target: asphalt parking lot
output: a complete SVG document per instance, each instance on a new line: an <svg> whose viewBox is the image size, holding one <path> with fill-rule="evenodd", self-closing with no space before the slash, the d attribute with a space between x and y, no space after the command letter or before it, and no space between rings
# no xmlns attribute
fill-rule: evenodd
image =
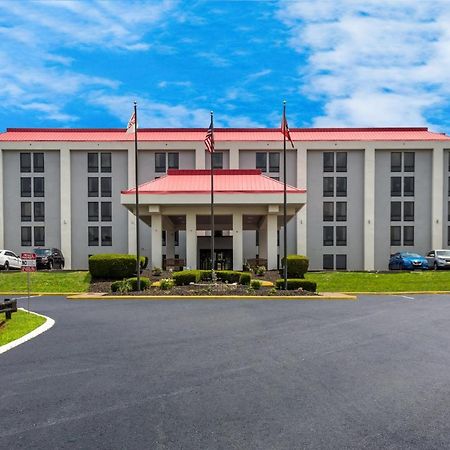
<svg viewBox="0 0 450 450"><path fill-rule="evenodd" d="M450 448L450 296L364 296L355 301L69 301L61 297L32 298L32 309L56 319L56 325L44 334L0 356L0 448L21 448L132 449L136 448L205 449L284 449L303 448L326 449L362 448L429 449Z"/></svg>

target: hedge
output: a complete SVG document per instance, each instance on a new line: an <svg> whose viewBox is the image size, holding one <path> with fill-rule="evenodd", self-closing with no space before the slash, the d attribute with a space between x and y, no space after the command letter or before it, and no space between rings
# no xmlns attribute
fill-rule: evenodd
<svg viewBox="0 0 450 450"><path fill-rule="evenodd" d="M199 270L200 274L200 281L210 281L212 278L212 274L211 270Z"/></svg>
<svg viewBox="0 0 450 450"><path fill-rule="evenodd" d="M186 285L190 284L192 282L197 284L200 280L201 276L201 272L198 270L188 270L184 271L173 273L173 279L175 283L177 286Z"/></svg>
<svg viewBox="0 0 450 450"><path fill-rule="evenodd" d="M251 273L245 272L244 272L240 274L239 284L242 285L250 285L251 279Z"/></svg>
<svg viewBox="0 0 450 450"><path fill-rule="evenodd" d="M133 278L129 278L125 281L130 285L131 291L137 291L137 277L131 277ZM150 286L150 282L149 278L145 277L140 277L140 289L142 290L146 289Z"/></svg>
<svg viewBox="0 0 450 450"><path fill-rule="evenodd" d="M217 278L219 281L231 283L238 283L240 282L241 272L228 270L221 270L223 271L218 271L216 272Z"/></svg>
<svg viewBox="0 0 450 450"><path fill-rule="evenodd" d="M316 292L317 287L317 283L312 281L308 281L303 279L287 279L287 289L290 290L302 289L311 292ZM279 289L284 289L284 279L280 279L276 280L276 288Z"/></svg>
<svg viewBox="0 0 450 450"><path fill-rule="evenodd" d="M128 278L136 274L136 255L120 254L98 254L90 257L89 260L89 271L92 277L92 278L115 279L121 279ZM145 258L141 256L141 265L145 264Z"/></svg>
<svg viewBox="0 0 450 450"><path fill-rule="evenodd" d="M309 258L305 256L301 255L287 255L287 277L293 279L304 278L304 274L308 271L309 263ZM284 269L284 256L282 259L282 266ZM279 274L283 275L284 273L282 268Z"/></svg>

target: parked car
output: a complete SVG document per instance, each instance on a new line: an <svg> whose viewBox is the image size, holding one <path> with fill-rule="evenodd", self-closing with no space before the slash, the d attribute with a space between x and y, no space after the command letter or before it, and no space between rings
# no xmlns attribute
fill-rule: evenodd
<svg viewBox="0 0 450 450"><path fill-rule="evenodd" d="M450 268L450 250L446 249L438 249L436 250L432 250L427 254L426 258L428 262L430 268L436 269L443 269Z"/></svg>
<svg viewBox="0 0 450 450"><path fill-rule="evenodd" d="M401 270L428 269L429 267L427 259L419 254L407 252L399 252L391 255L389 262L389 270L397 269Z"/></svg>
<svg viewBox="0 0 450 450"><path fill-rule="evenodd" d="M42 268L50 270L54 268L63 269L65 262L62 252L56 248L36 248L33 250L36 255L36 265L38 269Z"/></svg>
<svg viewBox="0 0 450 450"><path fill-rule="evenodd" d="M22 261L20 257L13 252L9 250L0 250L0 268L4 270L15 269L21 269L22 265Z"/></svg>

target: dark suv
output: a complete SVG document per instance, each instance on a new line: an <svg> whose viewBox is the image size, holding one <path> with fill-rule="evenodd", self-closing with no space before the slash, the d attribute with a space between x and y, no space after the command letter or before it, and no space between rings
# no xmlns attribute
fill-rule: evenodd
<svg viewBox="0 0 450 450"><path fill-rule="evenodd" d="M36 248L33 250L36 255L36 264L38 269L42 268L50 270L54 268L63 269L65 262L62 252L58 249L54 248Z"/></svg>

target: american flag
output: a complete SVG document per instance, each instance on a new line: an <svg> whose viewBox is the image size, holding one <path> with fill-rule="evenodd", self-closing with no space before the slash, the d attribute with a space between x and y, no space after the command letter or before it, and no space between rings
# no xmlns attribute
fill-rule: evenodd
<svg viewBox="0 0 450 450"><path fill-rule="evenodd" d="M126 132L129 133L135 132L136 126L136 116L134 112L133 112L130 118L128 123Z"/></svg>
<svg viewBox="0 0 450 450"><path fill-rule="evenodd" d="M214 150L214 135L213 122L213 118L211 115L211 122L206 134L206 136L204 140L204 142L206 146L206 150L213 154Z"/></svg>
<svg viewBox="0 0 450 450"><path fill-rule="evenodd" d="M289 128L286 117L284 111L283 114L281 125L281 132L290 142L292 146L292 148L295 148L291 137L290 134Z"/></svg>

